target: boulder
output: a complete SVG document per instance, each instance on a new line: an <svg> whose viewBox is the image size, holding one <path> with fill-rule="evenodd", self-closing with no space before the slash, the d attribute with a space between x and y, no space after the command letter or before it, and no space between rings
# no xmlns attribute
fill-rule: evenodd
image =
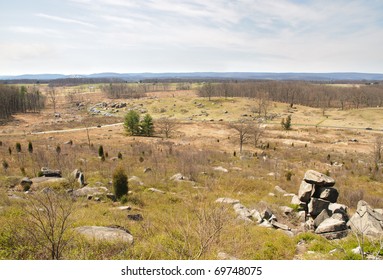
<svg viewBox="0 0 383 280"><path fill-rule="evenodd" d="M221 166L217 166L219 167L214 167L213 170L225 173L228 173L228 169L225 168Z"/></svg>
<svg viewBox="0 0 383 280"><path fill-rule="evenodd" d="M262 218L260 213L257 210L253 209L254 210L250 210L251 215L251 219L252 219L258 223L261 223L262 222Z"/></svg>
<svg viewBox="0 0 383 280"><path fill-rule="evenodd" d="M287 225L280 223L276 221L273 220L270 222L272 226L278 229L286 230L287 231L291 230Z"/></svg>
<svg viewBox="0 0 383 280"><path fill-rule="evenodd" d="M89 239L93 241L93 240L100 241L115 241L127 243L132 244L133 242L133 237L128 231L123 229L119 227L112 227L92 226L81 226L83 227L79 227L75 228L75 231Z"/></svg>
<svg viewBox="0 0 383 280"><path fill-rule="evenodd" d="M319 198L329 201L332 203L336 203L337 199L338 199L339 193L337 189L333 187L321 186L314 186L312 197Z"/></svg>
<svg viewBox="0 0 383 280"><path fill-rule="evenodd" d="M291 204L298 205L302 204L301 203L301 202L298 196L296 195L294 195L291 200Z"/></svg>
<svg viewBox="0 0 383 280"><path fill-rule="evenodd" d="M357 205L357 209L355 213L348 222L348 224L352 230L359 234L361 233L371 237L377 236L381 236L383 233L383 215L377 211L375 211L367 202L360 200Z"/></svg>
<svg viewBox="0 0 383 280"><path fill-rule="evenodd" d="M86 197L90 196L107 194L108 193L108 189L105 187L90 187L86 186L86 187L81 188L73 191L73 195L77 197Z"/></svg>
<svg viewBox="0 0 383 280"><path fill-rule="evenodd" d="M240 201L235 199L229 198L219 198L214 202L219 203L235 204L236 204L240 202Z"/></svg>
<svg viewBox="0 0 383 280"><path fill-rule="evenodd" d="M228 254L224 252L219 252L217 256L218 259L221 260L237 260L237 258L235 258L235 257Z"/></svg>
<svg viewBox="0 0 383 280"><path fill-rule="evenodd" d="M46 167L42 167L41 170L42 175L45 177L55 177L60 178L62 177L61 172L60 170L53 170Z"/></svg>
<svg viewBox="0 0 383 280"><path fill-rule="evenodd" d="M346 213L347 213L348 207L346 205L337 203L330 203L328 207L328 209L334 213L337 212L342 211Z"/></svg>
<svg viewBox="0 0 383 280"><path fill-rule="evenodd" d="M332 213L328 209L324 209L314 220L314 227L316 228L325 220L331 217Z"/></svg>
<svg viewBox="0 0 383 280"><path fill-rule="evenodd" d="M336 236L340 236L345 237L343 236L344 234L348 235L343 231L347 231L348 228L346 222L331 217L326 219L316 228L315 233L320 234L332 233L324 236L329 239L335 239L334 237ZM341 234L337 235L336 232L342 232Z"/></svg>
<svg viewBox="0 0 383 280"><path fill-rule="evenodd" d="M77 181L82 188L85 184L85 177L83 173L79 169L75 169L72 173L72 177L76 180L77 180Z"/></svg>
<svg viewBox="0 0 383 280"><path fill-rule="evenodd" d="M298 199L302 202L306 202L307 204L310 200L313 189L313 185L304 181L302 181L298 192Z"/></svg>
<svg viewBox="0 0 383 280"><path fill-rule="evenodd" d="M176 174L171 177L170 176L170 180L175 181L188 181L189 179L185 176L184 176L180 173L178 173Z"/></svg>
<svg viewBox="0 0 383 280"><path fill-rule="evenodd" d="M158 193L165 194L165 192L161 190L154 188L149 188L148 190L152 192Z"/></svg>
<svg viewBox="0 0 383 280"><path fill-rule="evenodd" d="M252 214L246 207L239 203L233 205L234 210L238 216L249 218L252 217Z"/></svg>
<svg viewBox="0 0 383 280"><path fill-rule="evenodd" d="M282 194L286 194L287 192L279 186L275 186L275 188L274 188L277 192Z"/></svg>
<svg viewBox="0 0 383 280"><path fill-rule="evenodd" d="M139 177L135 176L133 176L129 178L128 181L129 183L133 183L140 186L143 186L144 184Z"/></svg>
<svg viewBox="0 0 383 280"><path fill-rule="evenodd" d="M26 177L25 177L21 179L20 184L23 188L23 189L28 188L33 184L33 182L30 178Z"/></svg>
<svg viewBox="0 0 383 280"><path fill-rule="evenodd" d="M267 221L271 219L273 216L273 215L272 211L268 208L267 208L260 213L263 220L267 220Z"/></svg>
<svg viewBox="0 0 383 280"><path fill-rule="evenodd" d="M304 181L310 184L314 184L318 186L326 186L330 187L334 185L335 185L335 180L332 178L326 175L316 171L312 170L308 170L305 174L304 177Z"/></svg>
<svg viewBox="0 0 383 280"><path fill-rule="evenodd" d="M312 218L313 216L314 220L324 209L328 209L328 207L330 203L329 201L318 198L312 198L309 203L308 206L308 212Z"/></svg>
<svg viewBox="0 0 383 280"><path fill-rule="evenodd" d="M286 206L281 206L279 207L285 215L289 215L290 214L293 212L293 208Z"/></svg>

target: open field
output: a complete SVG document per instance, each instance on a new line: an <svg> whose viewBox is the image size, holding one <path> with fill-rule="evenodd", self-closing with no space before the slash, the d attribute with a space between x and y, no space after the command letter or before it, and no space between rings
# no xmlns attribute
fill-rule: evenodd
<svg viewBox="0 0 383 280"><path fill-rule="evenodd" d="M82 169L88 187L103 187L113 193L113 172L118 167L123 167L129 178L129 194L120 201L109 200L104 194L81 197L72 202L71 225L65 234L70 241L60 254L63 259L217 259L224 254L241 259L359 259L359 255L350 251L359 245L357 238L352 234L343 239L330 241L316 234L304 231L298 218L283 213L280 206L291 206L291 196L285 196L274 189L279 186L288 193L297 193L305 172L311 169L328 174L336 180L336 186L340 193L338 202L347 205L350 216L354 213L358 201L363 199L375 208L383 208L383 170L374 168L373 153L376 137L383 134L383 108L367 108L348 110L314 108L297 105L291 107L284 103L271 102L267 114L273 116L262 123L263 132L257 144L250 140L245 143L241 154L239 150L238 133L229 126L232 122L262 118L253 112L258 100L249 98L199 97L195 89L148 93L146 97L135 99L109 99L100 90L98 85L92 85L91 90L89 86L59 88L56 109L60 116L56 117L50 105L39 113L17 114L7 123L0 127L0 159L9 165L0 171L0 259L42 259L51 258L45 244L37 242L30 232L21 230L28 225L25 210L29 196L48 188L63 192L81 189L71 175L74 169ZM169 139L156 132L154 137L128 136L122 124L125 115L131 109L150 114L155 122L164 117L175 120L177 125ZM215 203L220 196L239 200L246 207L260 211L269 208L278 217L278 221L293 229L294 235L287 235L284 231L260 227L237 219L231 205ZM123 243L90 241L72 232L73 228L83 226L111 226L118 226L128 230L134 238L134 243L127 246ZM23 177L36 178L42 166L61 170L65 182L49 183L33 183L28 194L18 184ZM292 130L284 131L279 123L290 114L292 118ZM102 145L105 152L105 162L99 158L98 149ZM377 245L366 241L366 250L374 251ZM113 104L127 103L123 108L111 108ZM183 179L177 180L171 176L181 173ZM129 210L118 210L118 206L130 206ZM33 143L33 152L28 151L28 142ZM16 143L20 143L22 151L15 151ZM131 215L138 215L142 218L134 220Z"/></svg>

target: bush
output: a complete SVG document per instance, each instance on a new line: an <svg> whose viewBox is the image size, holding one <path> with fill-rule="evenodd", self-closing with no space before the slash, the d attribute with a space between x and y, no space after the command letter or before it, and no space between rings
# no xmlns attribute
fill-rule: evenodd
<svg viewBox="0 0 383 280"><path fill-rule="evenodd" d="M16 146L16 150L19 154L21 151L21 145L18 141L15 146Z"/></svg>
<svg viewBox="0 0 383 280"><path fill-rule="evenodd" d="M139 135L140 133L139 121L140 121L139 115L136 111L132 110L126 114L124 122L124 126L129 135Z"/></svg>
<svg viewBox="0 0 383 280"><path fill-rule="evenodd" d="M124 170L120 167L119 167L114 171L113 178L113 187L114 193L117 199L121 199L124 195L127 195L128 191L128 180Z"/></svg>
<svg viewBox="0 0 383 280"><path fill-rule="evenodd" d="M291 128L291 115L290 115L288 116L287 116L286 120L284 119L283 118L281 124L283 129L286 130L290 130Z"/></svg>
<svg viewBox="0 0 383 280"><path fill-rule="evenodd" d="M99 158L100 156L102 158L104 156L104 152L103 147L104 146L100 145L98 151Z"/></svg>

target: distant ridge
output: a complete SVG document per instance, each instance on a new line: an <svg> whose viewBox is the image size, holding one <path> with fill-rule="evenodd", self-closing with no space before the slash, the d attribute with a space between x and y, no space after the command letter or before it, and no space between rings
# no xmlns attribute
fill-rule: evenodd
<svg viewBox="0 0 383 280"><path fill-rule="evenodd" d="M224 79L247 80L292 80L315 81L383 81L383 74L375 73L340 72L328 73L284 73L262 72L201 72L179 73L121 73L105 72L86 75L41 74L29 74L14 76L0 76L0 80L47 80L79 78L111 78L122 79L128 81L136 81L148 79Z"/></svg>

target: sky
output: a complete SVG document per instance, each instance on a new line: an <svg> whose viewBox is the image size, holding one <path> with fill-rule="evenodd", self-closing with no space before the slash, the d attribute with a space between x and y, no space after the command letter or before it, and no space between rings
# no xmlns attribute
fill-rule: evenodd
<svg viewBox="0 0 383 280"><path fill-rule="evenodd" d="M155 73L174 72L352 72L383 73L383 0L192 0L179 1L169 0L0 0L0 75L36 74L40 73L87 74L104 72L133 73L151 72Z"/></svg>

